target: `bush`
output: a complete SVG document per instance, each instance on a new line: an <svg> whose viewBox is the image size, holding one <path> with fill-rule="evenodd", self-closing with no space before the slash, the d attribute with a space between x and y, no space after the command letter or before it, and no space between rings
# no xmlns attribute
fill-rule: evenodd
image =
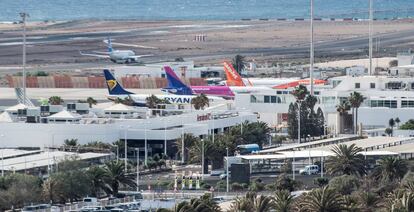
<svg viewBox="0 0 414 212"><path fill-rule="evenodd" d="M329 179L324 177L319 177L314 179L314 184L320 187L322 187L328 184L329 183Z"/></svg>
<svg viewBox="0 0 414 212"><path fill-rule="evenodd" d="M201 187L208 190L211 188L211 185L207 184L203 184Z"/></svg>
<svg viewBox="0 0 414 212"><path fill-rule="evenodd" d="M249 185L250 184L244 183L242 185L243 189L248 189Z"/></svg>
<svg viewBox="0 0 414 212"><path fill-rule="evenodd" d="M231 190L234 191L242 191L243 190L243 186L241 184L234 182L236 183L232 183L231 186Z"/></svg>
<svg viewBox="0 0 414 212"><path fill-rule="evenodd" d="M330 180L329 182L329 186L339 192L344 195L348 195L352 193L353 191L357 190L360 185L360 183L357 177L349 175L343 175L341 176L335 177Z"/></svg>
<svg viewBox="0 0 414 212"><path fill-rule="evenodd" d="M270 191L275 191L276 189L276 185L274 184L269 184L265 185L265 190Z"/></svg>
<svg viewBox="0 0 414 212"><path fill-rule="evenodd" d="M259 182L255 181L257 182L250 183L252 184L249 187L249 191L259 192L264 190L264 186L265 187L263 183Z"/></svg>
<svg viewBox="0 0 414 212"><path fill-rule="evenodd" d="M282 174L281 176L280 174L276 180L275 186L277 190L287 190L291 192L292 191L296 188L295 187L296 182L292 179L287 176L288 175Z"/></svg>

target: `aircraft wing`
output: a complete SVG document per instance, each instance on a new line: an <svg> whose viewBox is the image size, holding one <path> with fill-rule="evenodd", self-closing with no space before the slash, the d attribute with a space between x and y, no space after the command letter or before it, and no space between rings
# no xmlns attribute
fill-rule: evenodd
<svg viewBox="0 0 414 212"><path fill-rule="evenodd" d="M110 58L110 56L108 55L94 54L88 53L84 53L80 51L80 54L84 56L90 56L102 58Z"/></svg>
<svg viewBox="0 0 414 212"><path fill-rule="evenodd" d="M148 55L140 55L130 56L127 58L136 59L144 57L149 57L154 55L152 54Z"/></svg>
<svg viewBox="0 0 414 212"><path fill-rule="evenodd" d="M116 42L112 42L111 41L112 45L122 46L133 47L137 48L152 49L159 49L156 47L148 46L140 45L132 44L120 43ZM107 44L108 44L108 40L104 40L103 42Z"/></svg>

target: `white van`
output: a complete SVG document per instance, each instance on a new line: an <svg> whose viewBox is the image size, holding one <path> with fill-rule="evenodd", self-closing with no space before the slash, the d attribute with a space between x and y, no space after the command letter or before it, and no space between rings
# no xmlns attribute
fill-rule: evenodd
<svg viewBox="0 0 414 212"><path fill-rule="evenodd" d="M319 172L319 166L317 165L306 165L304 169L300 169L299 172L302 175L306 175L310 174L311 175L318 174Z"/></svg>

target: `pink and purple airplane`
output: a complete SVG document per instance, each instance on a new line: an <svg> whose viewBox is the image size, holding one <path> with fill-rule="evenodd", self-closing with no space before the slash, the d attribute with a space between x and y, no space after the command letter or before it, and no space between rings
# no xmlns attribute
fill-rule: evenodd
<svg viewBox="0 0 414 212"><path fill-rule="evenodd" d="M178 95L191 95L204 94L210 96L217 96L227 98L233 98L235 94L234 93L229 86L224 86L188 86L181 81L172 69L171 67L165 65L164 69L166 73L168 83L168 87L167 88L163 88L163 91L168 91L166 92Z"/></svg>

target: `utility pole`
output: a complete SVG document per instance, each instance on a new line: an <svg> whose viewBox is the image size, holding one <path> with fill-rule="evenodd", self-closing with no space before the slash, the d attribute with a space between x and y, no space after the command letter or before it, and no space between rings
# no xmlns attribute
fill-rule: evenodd
<svg viewBox="0 0 414 212"><path fill-rule="evenodd" d="M22 79L23 85L23 104L26 105L26 18L30 16L27 13L23 12L19 14L22 19L23 29L23 54L22 65L23 81Z"/></svg>
<svg viewBox="0 0 414 212"><path fill-rule="evenodd" d="M373 73L372 55L373 53L373 0L369 0L369 75L372 75Z"/></svg>
<svg viewBox="0 0 414 212"><path fill-rule="evenodd" d="M310 95L313 96L314 96L314 78L313 74L314 70L314 25L313 27L314 21L314 0L310 0L311 4L311 10L310 29L310 35L311 33L310 40Z"/></svg>
<svg viewBox="0 0 414 212"><path fill-rule="evenodd" d="M227 155L226 160L226 191L228 195L229 189L229 160L228 162L229 158L229 150L227 146L226 149L226 157Z"/></svg>

